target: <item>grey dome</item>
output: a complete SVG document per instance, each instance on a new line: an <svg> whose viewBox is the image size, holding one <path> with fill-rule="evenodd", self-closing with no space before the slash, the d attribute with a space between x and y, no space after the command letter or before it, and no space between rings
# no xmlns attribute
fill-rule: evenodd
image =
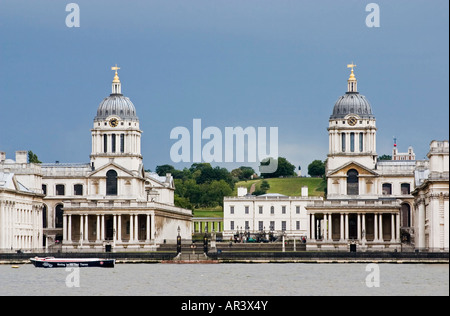
<svg viewBox="0 0 450 316"><path fill-rule="evenodd" d="M333 113L330 117L330 119L334 119L343 118L349 114L353 114L357 115L362 118L368 118L373 119L374 117L370 104L365 96L361 95L357 92L348 92L339 98L336 102L333 111Z"/></svg>
<svg viewBox="0 0 450 316"><path fill-rule="evenodd" d="M112 115L116 115L122 119L131 120L138 120L135 107L128 97L126 97L121 94L112 94L105 98L100 104L97 111L97 115L94 120L105 120L108 116Z"/></svg>

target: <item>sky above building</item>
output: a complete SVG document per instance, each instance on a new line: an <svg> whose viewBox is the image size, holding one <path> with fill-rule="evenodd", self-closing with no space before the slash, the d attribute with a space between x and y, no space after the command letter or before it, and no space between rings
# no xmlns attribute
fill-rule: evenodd
<svg viewBox="0 0 450 316"><path fill-rule="evenodd" d="M146 169L155 170L156 165L171 164L180 169L193 163L173 162L169 152L176 141L169 136L175 127L184 127L193 132L193 119L201 119L202 129L213 125L225 134L225 127L267 127L278 127L278 154L306 172L308 164L316 159L325 160L328 152L328 121L337 99L347 91L348 64L354 62L359 91L370 101L377 123L377 155L391 154L394 136L400 152L406 152L409 146L413 146L417 159L425 159L431 141L449 139L449 4L447 0L419 1L375 1L379 8L379 27L367 27L366 18L375 12L365 10L370 1L227 0L75 1L79 8L80 27L67 27L66 1L25 1L0 0L0 150L13 159L16 150L32 150L44 162L88 162L91 151L91 129L99 103L111 93L111 84L114 74L110 66L118 65L123 94L131 99L136 108L142 131L142 152ZM230 169L242 165L258 166L245 161L232 163L212 163Z"/></svg>

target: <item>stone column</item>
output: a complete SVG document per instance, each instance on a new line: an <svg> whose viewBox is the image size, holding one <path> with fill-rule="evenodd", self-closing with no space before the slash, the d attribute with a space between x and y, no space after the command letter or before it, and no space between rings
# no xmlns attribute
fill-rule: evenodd
<svg viewBox="0 0 450 316"><path fill-rule="evenodd" d="M393 212L391 215L391 243L394 243L396 239L395 226L395 215Z"/></svg>
<svg viewBox="0 0 450 316"><path fill-rule="evenodd" d="M332 214L327 215L329 216L329 222L328 226L329 238L327 238L331 241L333 241L332 236L332 225L333 223L332 218Z"/></svg>
<svg viewBox="0 0 450 316"><path fill-rule="evenodd" d="M67 239L67 215L65 214L63 214L63 241L66 241Z"/></svg>
<svg viewBox="0 0 450 316"><path fill-rule="evenodd" d="M396 242L401 242L400 237L400 213L397 213L396 216Z"/></svg>
<svg viewBox="0 0 450 316"><path fill-rule="evenodd" d="M374 242L378 242L379 241L378 234L378 215L374 213Z"/></svg>
<svg viewBox="0 0 450 316"><path fill-rule="evenodd" d="M80 243L82 246L82 242L84 237L83 235L84 235L83 229L84 225L83 220L84 219L82 214L81 216L80 214Z"/></svg>
<svg viewBox="0 0 450 316"><path fill-rule="evenodd" d="M103 213L101 216L101 239L103 242L106 238L105 231L105 219Z"/></svg>
<svg viewBox="0 0 450 316"><path fill-rule="evenodd" d="M100 223L100 215L97 215L96 218L96 241L99 242L101 241L100 236L101 238Z"/></svg>
<svg viewBox="0 0 450 316"><path fill-rule="evenodd" d="M130 225L130 242L134 241L134 215L132 214L130 214L130 221L129 219Z"/></svg>
<svg viewBox="0 0 450 316"><path fill-rule="evenodd" d="M420 202L419 200L418 211L418 215L417 224L418 230L415 234L416 238L418 241L416 244L416 248L420 249L424 249L425 247L425 208L424 201L422 198Z"/></svg>
<svg viewBox="0 0 450 316"><path fill-rule="evenodd" d="M316 240L316 227L315 214L311 214L311 240Z"/></svg>
<svg viewBox="0 0 450 316"><path fill-rule="evenodd" d="M147 243L150 239L150 214L147 214L146 217L146 241Z"/></svg>
<svg viewBox="0 0 450 316"><path fill-rule="evenodd" d="M69 213L68 218L68 226L67 241L71 242L72 240L72 217Z"/></svg>
<svg viewBox="0 0 450 316"><path fill-rule="evenodd" d="M135 214L134 217L135 221L134 230L135 228L135 233L134 235L136 242L139 240L139 231L138 218L138 214Z"/></svg>
<svg viewBox="0 0 450 316"><path fill-rule="evenodd" d="M152 238L156 239L156 235L155 216L154 214L151 214L151 236L150 234L151 238Z"/></svg>
<svg viewBox="0 0 450 316"><path fill-rule="evenodd" d="M343 242L345 240L344 237L345 224L344 221L344 215L342 212L340 215L340 241Z"/></svg>
<svg viewBox="0 0 450 316"><path fill-rule="evenodd" d="M88 225L88 220L89 216L86 214L84 215L85 223L85 228L84 237L85 241L88 241L89 234Z"/></svg>
<svg viewBox="0 0 450 316"><path fill-rule="evenodd" d="M122 242L122 238L121 240L122 234L122 224L121 222L122 214L118 214L118 216L117 214L118 218L117 235L117 240L120 242Z"/></svg>
<svg viewBox="0 0 450 316"><path fill-rule="evenodd" d="M324 213L326 214L323 214L323 238L322 236L323 241L327 241L328 239L328 214Z"/></svg>
<svg viewBox="0 0 450 316"><path fill-rule="evenodd" d="M367 232L365 220L365 213L363 213L362 216L362 241L364 242L368 241L366 239L366 232Z"/></svg>
<svg viewBox="0 0 450 316"><path fill-rule="evenodd" d="M379 229L380 241L382 242L384 241L383 232L383 220L382 213L380 213L379 216Z"/></svg>
<svg viewBox="0 0 450 316"><path fill-rule="evenodd" d="M357 238L360 242L362 238L361 229L361 215L359 212L357 215Z"/></svg>
<svg viewBox="0 0 450 316"><path fill-rule="evenodd" d="M117 239L117 217L115 216L118 216L114 214L113 217L113 241L115 242Z"/></svg>
<svg viewBox="0 0 450 316"><path fill-rule="evenodd" d="M349 237L349 218L348 213L345 213L345 240L348 241Z"/></svg>

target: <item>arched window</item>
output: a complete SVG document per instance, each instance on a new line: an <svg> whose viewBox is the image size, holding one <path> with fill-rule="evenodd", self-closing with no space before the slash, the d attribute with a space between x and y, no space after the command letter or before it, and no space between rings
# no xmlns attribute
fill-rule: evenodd
<svg viewBox="0 0 450 316"><path fill-rule="evenodd" d="M55 228L63 228L63 209L62 211L63 206L62 204L58 204L55 208Z"/></svg>
<svg viewBox="0 0 450 316"><path fill-rule="evenodd" d="M355 134L356 133L352 132L350 134L350 150L351 152L355 152Z"/></svg>
<svg viewBox="0 0 450 316"><path fill-rule="evenodd" d="M117 172L113 170L109 170L106 174L107 179L106 180L106 194L109 195L117 195Z"/></svg>
<svg viewBox="0 0 450 316"><path fill-rule="evenodd" d="M359 193L359 183L358 174L357 170L353 169L350 169L347 173L347 195L358 195Z"/></svg>
<svg viewBox="0 0 450 316"><path fill-rule="evenodd" d="M342 152L345 152L346 150L346 135L347 134L343 133L341 135L341 148Z"/></svg>

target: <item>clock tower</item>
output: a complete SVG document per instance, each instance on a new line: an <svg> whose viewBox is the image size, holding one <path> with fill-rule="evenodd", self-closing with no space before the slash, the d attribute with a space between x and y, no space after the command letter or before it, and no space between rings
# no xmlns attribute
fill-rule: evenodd
<svg viewBox="0 0 450 316"><path fill-rule="evenodd" d="M332 115L330 116L328 129L329 137L329 151L327 159L327 168L328 172L337 169L350 162L354 162L364 167L373 170L375 167L377 157L376 150L376 121L371 109L371 105L365 97L358 92L357 87L357 81L354 74L354 69L355 65L353 63L346 66L352 70L347 85L347 92L336 101Z"/></svg>
<svg viewBox="0 0 450 316"><path fill-rule="evenodd" d="M142 166L141 143L141 136L142 132L139 128L139 120L137 116L135 107L128 97L123 96L121 89L121 83L117 72L120 68L116 66L110 68L116 72L112 84L112 93L101 102L97 110L97 114L94 119L93 128L91 131L92 139L92 151L90 156L91 168L95 170L109 163L114 163L125 168L130 171L137 174L141 171Z"/></svg>

